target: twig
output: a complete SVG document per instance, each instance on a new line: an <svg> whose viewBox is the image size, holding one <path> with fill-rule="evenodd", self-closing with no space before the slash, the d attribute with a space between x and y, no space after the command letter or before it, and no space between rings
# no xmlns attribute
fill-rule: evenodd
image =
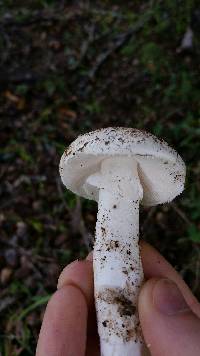
<svg viewBox="0 0 200 356"><path fill-rule="evenodd" d="M24 83L31 84L36 82L40 80L44 80L46 76L42 74L39 75L30 71L26 73L27 72L11 74L3 68L1 72L1 77L0 79L1 83L6 83L11 82L9 83L17 84L22 82Z"/></svg>
<svg viewBox="0 0 200 356"><path fill-rule="evenodd" d="M148 213L141 227L141 231L144 232L146 228L147 224L148 226L149 221L154 214L156 210L156 207L152 207L148 212Z"/></svg>
<svg viewBox="0 0 200 356"><path fill-rule="evenodd" d="M113 17L111 18L116 18L121 20L122 19L126 19L126 16L121 13L117 12L118 11L113 11L105 10L101 8L90 8L88 11L92 14L100 16L99 15L106 17L105 16Z"/></svg>
<svg viewBox="0 0 200 356"><path fill-rule="evenodd" d="M123 33L116 37L116 38L112 44L110 44L110 48L108 48L105 52L100 54L97 58L95 63L93 67L90 71L88 75L88 77L92 80L93 80L99 70L112 54L120 49L130 40L133 35L140 31L144 24L150 20L152 12L147 13L149 14L145 14L144 18L140 20L131 28L125 33Z"/></svg>
<svg viewBox="0 0 200 356"><path fill-rule="evenodd" d="M63 203L63 205L67 211L67 212L70 216L71 218L71 212L69 208L65 199L64 199L62 187L60 179L60 178L59 176L56 180L57 187L59 195Z"/></svg>
<svg viewBox="0 0 200 356"><path fill-rule="evenodd" d="M90 247L93 240L93 239L91 235L88 231L85 225L84 220L82 215L80 198L77 197L77 202L75 208L76 209L70 210L65 199L63 195L62 186L60 182L60 181L59 177L56 181L57 181L57 185L58 191L64 206L70 218L72 230L72 234L80 233L82 237L83 242L88 252L92 249Z"/></svg>
<svg viewBox="0 0 200 356"><path fill-rule="evenodd" d="M81 47L80 52L80 57L78 62L72 67L71 66L71 70L75 70L80 67L81 64L85 58L87 54L89 47L92 43L94 40L94 25L92 25L92 26L88 28L88 37L86 41L84 41Z"/></svg>
<svg viewBox="0 0 200 356"><path fill-rule="evenodd" d="M23 255L34 260L37 260L43 262L50 262L54 261L54 259L49 257L43 256L37 254L33 254L31 249L30 251L29 251L20 246L16 243L7 239L4 239L1 235L0 241L4 244L10 247L17 249L20 255Z"/></svg>
<svg viewBox="0 0 200 356"><path fill-rule="evenodd" d="M5 310L16 302L16 297L14 296L6 296L5 298L1 299L0 310L0 314L5 311Z"/></svg>
<svg viewBox="0 0 200 356"><path fill-rule="evenodd" d="M192 224L191 222L186 215L176 204L176 203L173 202L170 204L174 211L181 217L183 221L185 221L187 225L191 225Z"/></svg>
<svg viewBox="0 0 200 356"><path fill-rule="evenodd" d="M84 220L82 214L81 202L79 197L77 197L77 203L74 212L72 220L73 229L75 227L76 231L77 229L78 231L82 237L83 242L85 247L86 247L88 252L92 249L90 247L93 239L92 236L87 229L85 225Z"/></svg>
<svg viewBox="0 0 200 356"><path fill-rule="evenodd" d="M0 21L0 26L9 27L13 26L18 27L24 27L33 25L37 24L41 22L53 22L62 20L66 21L74 17L79 14L79 11L72 11L74 12L63 13L63 10L61 13L42 11L37 11L31 14L31 16L22 20L16 22L17 12L13 16L5 17Z"/></svg>

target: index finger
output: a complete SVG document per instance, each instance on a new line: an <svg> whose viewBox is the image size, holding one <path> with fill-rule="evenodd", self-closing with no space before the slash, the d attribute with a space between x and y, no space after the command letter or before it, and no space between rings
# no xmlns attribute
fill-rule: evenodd
<svg viewBox="0 0 200 356"><path fill-rule="evenodd" d="M92 263L88 261L76 261L65 268L62 273L59 280L59 290L53 294L47 306L44 317L40 333L36 354L36 356L55 356L60 355L81 356L85 355L86 350L87 334L88 307L92 302L93 288L92 267Z"/></svg>

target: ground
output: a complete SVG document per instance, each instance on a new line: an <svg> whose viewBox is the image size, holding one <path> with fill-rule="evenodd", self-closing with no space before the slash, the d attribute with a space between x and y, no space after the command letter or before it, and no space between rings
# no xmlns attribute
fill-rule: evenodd
<svg viewBox="0 0 200 356"><path fill-rule="evenodd" d="M200 44L200 8L197 1L189 0L174 2L170 0L162 1L60 1L40 0L18 1L4 0L0 7L0 24L1 28L0 47L0 112L1 118L0 185L0 296L1 300L0 311L0 353L5 356L34 355L36 342L46 302L56 287L57 278L63 267L75 258L83 258L91 248L95 226L97 207L95 203L77 198L62 186L58 170L60 157L66 146L81 133L101 127L120 126L141 128L151 132L164 139L180 153L187 165L187 178L185 192L170 204L149 208L141 208L140 221L140 236L158 249L182 275L197 297L200 297L199 277L200 273L200 206L199 202L200 186L200 163L199 159L200 141Z"/></svg>

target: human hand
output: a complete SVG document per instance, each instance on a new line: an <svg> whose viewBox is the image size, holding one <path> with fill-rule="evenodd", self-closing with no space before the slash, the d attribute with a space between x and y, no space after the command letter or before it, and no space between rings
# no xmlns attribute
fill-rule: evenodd
<svg viewBox="0 0 200 356"><path fill-rule="evenodd" d="M141 245L141 254L145 277L146 281L141 290L138 304L140 321L146 343L152 356L200 356L200 305L181 277L163 257L151 246L143 242ZM49 302L46 309L37 347L36 356L96 356L100 354L99 349L99 344L96 324L93 294L93 280L92 257L90 254L86 261L75 261L66 267L62 272L59 278L58 285L58 291L54 293Z"/></svg>

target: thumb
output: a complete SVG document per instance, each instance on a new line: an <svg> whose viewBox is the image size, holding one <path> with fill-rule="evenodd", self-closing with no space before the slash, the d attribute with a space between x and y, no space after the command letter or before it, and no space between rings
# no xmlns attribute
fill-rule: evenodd
<svg viewBox="0 0 200 356"><path fill-rule="evenodd" d="M139 297L139 314L143 332L146 343L150 351L152 356L180 356L200 356L200 320L190 309L176 284L168 279L150 279L144 284Z"/></svg>

